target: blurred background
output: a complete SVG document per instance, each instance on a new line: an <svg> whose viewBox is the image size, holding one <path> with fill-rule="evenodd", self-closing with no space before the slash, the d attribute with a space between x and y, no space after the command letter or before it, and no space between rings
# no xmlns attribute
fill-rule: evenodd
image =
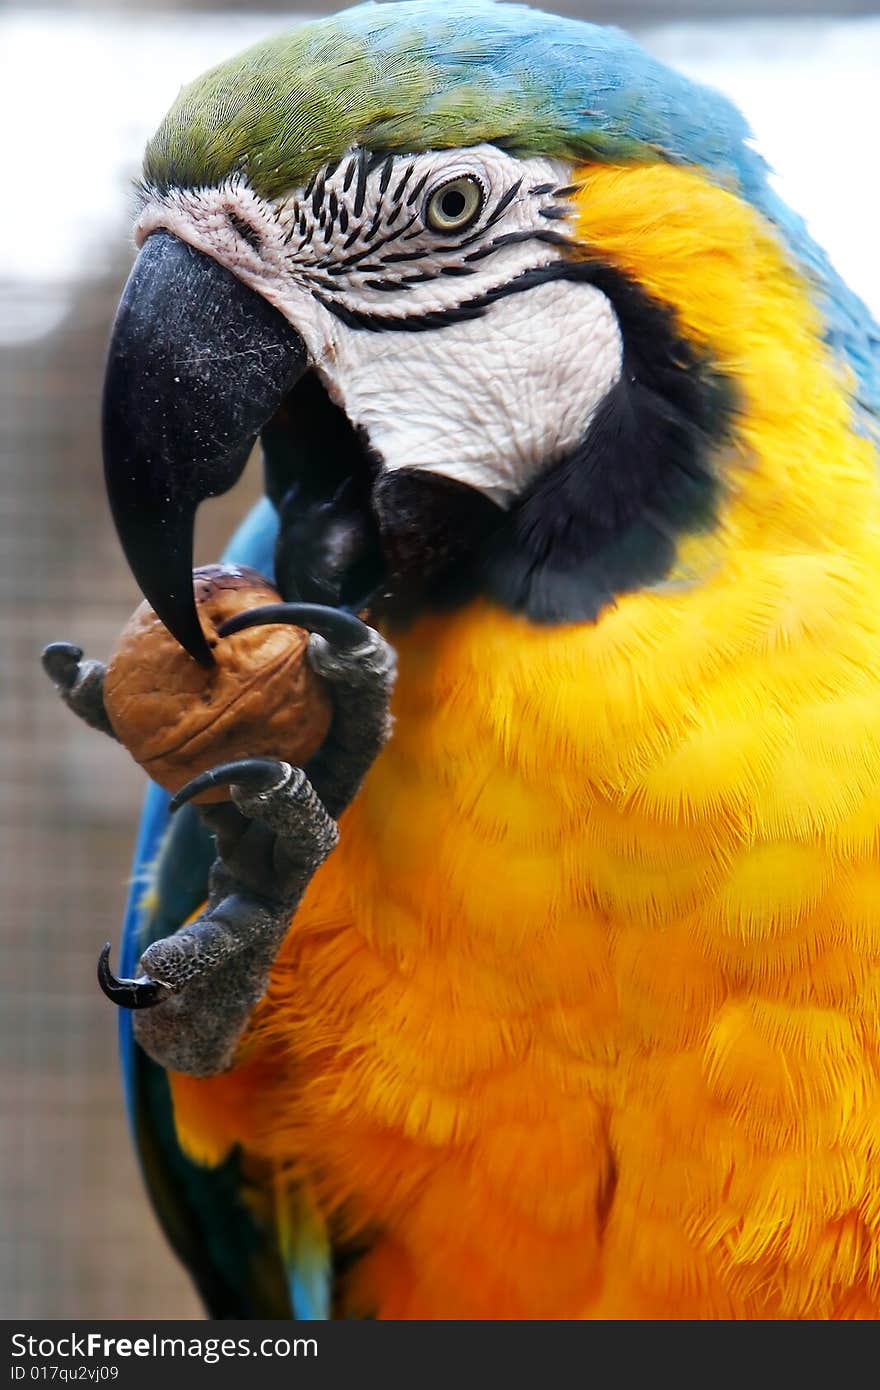
<svg viewBox="0 0 880 1390"><path fill-rule="evenodd" d="M183 82L249 42L303 19L286 5L164 0L150 5L111 0L0 4L0 121L5 147L0 240L0 982L0 1316L36 1318L199 1317L197 1302L156 1228L130 1150L117 1071L116 1018L94 982L100 944L117 939L143 778L121 749L75 723L40 672L39 652L51 640L68 639L105 658L139 596L121 560L103 497L98 430L103 351L114 310L130 261L131 184L144 142ZM550 8L627 26L660 57L727 92L744 108L784 196L801 211L844 275L880 316L880 183L876 175L880 58L880 6L853 0L812 4L806 0L560 0ZM236 491L201 510L197 562L211 560L257 490L257 469L251 468Z"/></svg>

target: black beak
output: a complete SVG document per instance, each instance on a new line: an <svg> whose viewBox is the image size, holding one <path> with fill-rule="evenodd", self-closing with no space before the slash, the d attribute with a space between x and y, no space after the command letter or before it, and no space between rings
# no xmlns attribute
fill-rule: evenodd
<svg viewBox="0 0 880 1390"><path fill-rule="evenodd" d="M118 309L109 349L103 400L103 443L106 487L119 538L132 571L146 599L183 647L203 665L213 663L196 611L192 585L193 528L196 509L202 500L227 491L239 478L258 434L307 367L306 345L280 312L216 261L161 230L148 237L131 272Z"/></svg>

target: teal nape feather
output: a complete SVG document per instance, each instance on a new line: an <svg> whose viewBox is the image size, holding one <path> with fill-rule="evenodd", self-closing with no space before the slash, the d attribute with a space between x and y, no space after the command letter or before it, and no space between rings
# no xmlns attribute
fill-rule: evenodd
<svg viewBox="0 0 880 1390"><path fill-rule="evenodd" d="M306 183L315 171L356 144L375 149L411 152L492 142L516 154L631 161L660 159L703 166L717 178L749 195L764 183L764 162L744 143L749 129L735 107L717 93L680 76L650 56L622 31L586 24L522 6L479 0L403 0L390 4L364 4L272 38L223 63L185 87L148 147L145 166L146 182L159 187L213 185L242 173L257 193L272 199Z"/></svg>

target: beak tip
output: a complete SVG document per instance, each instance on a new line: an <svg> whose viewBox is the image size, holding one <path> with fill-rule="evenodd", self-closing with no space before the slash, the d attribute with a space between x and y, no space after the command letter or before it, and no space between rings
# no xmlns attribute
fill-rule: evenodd
<svg viewBox="0 0 880 1390"><path fill-rule="evenodd" d="M106 488L117 533L136 581L160 620L195 661L208 668L216 664L198 618L192 587L192 541L196 509L204 499L227 491L242 473L255 438L308 364L304 341L278 310L219 263L163 230L145 241L122 296L109 347L102 406L102 430Z"/></svg>
<svg viewBox="0 0 880 1390"><path fill-rule="evenodd" d="M182 594L169 597L156 595L156 602L147 594L157 616L175 639L194 661L207 670L217 664L199 618L191 581Z"/></svg>

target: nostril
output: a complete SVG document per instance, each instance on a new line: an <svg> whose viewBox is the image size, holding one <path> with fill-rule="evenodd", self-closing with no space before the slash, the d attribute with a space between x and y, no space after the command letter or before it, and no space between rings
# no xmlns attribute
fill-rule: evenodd
<svg viewBox="0 0 880 1390"><path fill-rule="evenodd" d="M228 212L227 217L228 221L240 238L246 242L257 252L261 252L262 242L259 232L241 216L233 212Z"/></svg>

